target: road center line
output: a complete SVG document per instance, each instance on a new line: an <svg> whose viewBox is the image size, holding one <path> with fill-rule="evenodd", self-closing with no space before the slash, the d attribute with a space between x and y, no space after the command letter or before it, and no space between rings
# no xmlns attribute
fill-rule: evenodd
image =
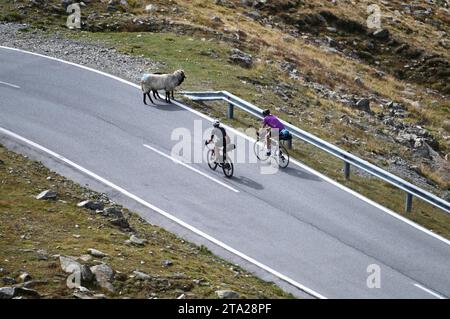
<svg viewBox="0 0 450 319"><path fill-rule="evenodd" d="M176 163L181 165L201 175L221 185L237 193L240 191L236 189L204 173L197 169L192 167L181 161L156 149L146 144L143 144L143 146L159 154L160 155L172 160Z"/></svg>
<svg viewBox="0 0 450 319"><path fill-rule="evenodd" d="M419 284L415 284L413 285L420 289L434 296L439 299L446 299L446 298L436 293L431 290L424 287Z"/></svg>
<svg viewBox="0 0 450 319"><path fill-rule="evenodd" d="M6 129L0 127L0 132L16 139L46 153L93 178L94 179L132 199L144 206L167 218L198 235L206 239L224 249L257 266L266 271L305 292L310 295L320 299L326 299L326 297L311 289L301 284L287 276L252 258L211 236L165 211L147 202L141 198L135 195L106 179L58 154L36 143Z"/></svg>
<svg viewBox="0 0 450 319"><path fill-rule="evenodd" d="M19 86L9 83L1 81L0 80L0 84L2 84L13 88L20 89L20 86Z"/></svg>

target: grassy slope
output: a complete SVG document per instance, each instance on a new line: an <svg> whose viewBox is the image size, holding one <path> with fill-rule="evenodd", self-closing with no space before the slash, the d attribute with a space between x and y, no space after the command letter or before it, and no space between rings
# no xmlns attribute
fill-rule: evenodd
<svg viewBox="0 0 450 319"><path fill-rule="evenodd" d="M175 298L184 293L187 298L216 298L215 291L222 289L231 289L239 292L242 298L292 298L273 284L261 281L238 267L222 260L209 252L206 248L193 245L158 227L147 224L138 218L135 214L127 212L129 222L139 237L147 239L148 243L143 247L130 246L123 242L131 236L111 224L107 218L76 206L88 193L95 197L99 196L50 171L41 164L27 159L0 146L0 268L4 269L0 277L17 277L22 270L28 272L34 280L43 280L47 283L38 283L34 288L46 298L71 297L73 291L66 287L66 275L60 269L59 260L51 257L53 254L76 256L85 255L90 247L100 250L110 255L101 261L107 263L116 271L129 275L136 269L159 278L145 282L136 281L130 278L126 281L114 281L116 293L107 295L114 297L147 298L151 297L166 298ZM58 191L59 197L57 201L39 201L33 197L41 191L50 188ZM50 256L48 260L39 260L37 250L45 248ZM173 266L162 267L162 260L172 260ZM196 284L194 280L201 280L201 284ZM94 287L88 287L94 291L99 291ZM0 280L0 286L7 285Z"/></svg>

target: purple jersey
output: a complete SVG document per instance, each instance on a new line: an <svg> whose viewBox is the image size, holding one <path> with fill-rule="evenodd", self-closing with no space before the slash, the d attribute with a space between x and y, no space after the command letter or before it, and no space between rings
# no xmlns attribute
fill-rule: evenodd
<svg viewBox="0 0 450 319"><path fill-rule="evenodd" d="M268 125L269 127L281 130L285 129L284 125L283 125L277 117L271 114L264 118L263 123L264 125Z"/></svg>

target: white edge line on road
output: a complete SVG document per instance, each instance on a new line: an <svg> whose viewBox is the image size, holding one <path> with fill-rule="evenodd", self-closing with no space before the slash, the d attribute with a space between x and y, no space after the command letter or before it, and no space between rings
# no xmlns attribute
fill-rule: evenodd
<svg viewBox="0 0 450 319"><path fill-rule="evenodd" d="M439 299L446 299L446 298L436 293L429 289L424 287L419 284L415 284L413 285L420 289L434 296Z"/></svg>
<svg viewBox="0 0 450 319"><path fill-rule="evenodd" d="M327 298L313 290L306 287L292 279L265 265L248 256L200 230L165 211L149 203L137 196L81 166L58 154L28 139L1 127L0 128L0 132L1 132L14 138L30 145L54 157L104 184L109 187L116 190L124 195L149 208L167 218L215 244L266 271L310 295L320 299L327 299Z"/></svg>
<svg viewBox="0 0 450 319"><path fill-rule="evenodd" d="M190 166L183 162L152 147L146 144L143 144L143 146L159 154L160 155L165 157L171 160L176 163L181 165L205 177L219 184L220 185L225 187L237 193L240 191L216 179L197 169Z"/></svg>
<svg viewBox="0 0 450 319"><path fill-rule="evenodd" d="M412 221L385 207L380 204L375 202L328 177L305 165L291 158L291 162L339 188L345 191L388 214L433 237L445 243L450 246L450 241L441 236L436 234ZM37 56L67 64L93 72L116 80L134 87L138 89L141 89L139 85L110 74L88 67L82 65L56 58L15 48L0 46L0 48L24 53ZM174 100L173 103L184 109L193 113L209 121L213 121L212 118L198 111L184 105ZM255 140L231 127L223 125L236 134L254 142Z"/></svg>
<svg viewBox="0 0 450 319"><path fill-rule="evenodd" d="M9 83L1 81L0 80L0 84L2 84L13 88L20 89L20 86L19 86Z"/></svg>
<svg viewBox="0 0 450 319"><path fill-rule="evenodd" d="M406 218L395 212L389 209L357 192L341 184L327 176L315 170L296 160L291 158L290 161L291 162L309 172L319 177L325 181L347 192L365 202L375 207L397 219L398 219L423 232L441 241L450 246L450 241L443 237ZM207 120L212 122L214 119L198 111L188 107L177 101L171 101L180 107L193 113ZM254 143L256 140L247 135L242 132L224 124L221 124L226 128L236 134Z"/></svg>
<svg viewBox="0 0 450 319"><path fill-rule="evenodd" d="M441 236L436 234L412 221L402 216L356 192L326 176L307 166L291 158L291 162L339 188L345 191L388 214L429 235L441 241L450 246L450 241ZM20 49L2 46L0 48L24 53L37 56L67 64L93 72L116 80L134 87L138 89L141 89L139 85L110 74L88 67L82 65L56 58ZM174 100L173 103L184 109L210 121L214 120L212 118L202 113L184 105ZM255 140L231 127L223 125L238 135L239 135L251 141Z"/></svg>

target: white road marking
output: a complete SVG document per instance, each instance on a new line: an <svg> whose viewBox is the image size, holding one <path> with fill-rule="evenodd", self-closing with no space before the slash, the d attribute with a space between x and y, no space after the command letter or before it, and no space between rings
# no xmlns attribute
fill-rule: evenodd
<svg viewBox="0 0 450 319"><path fill-rule="evenodd" d="M337 187L342 190L379 209L395 218L404 222L418 230L423 232L441 241L450 246L450 241L439 235L434 233L427 229L393 211L345 186L307 166L291 158L291 162ZM140 86L136 84L113 75L88 67L71 62L56 58L47 56L40 54L19 49L2 46L0 48L24 53L37 56L56 61L90 71L118 81L141 90ZM176 101L172 100L172 103L190 112L211 122L214 120L212 118L202 113L184 105ZM241 132L233 128L226 125L222 125L236 134L241 136L254 143L255 140Z"/></svg>
<svg viewBox="0 0 450 319"><path fill-rule="evenodd" d="M167 158L172 160L172 161L185 167L209 179L220 185L225 187L237 193L240 191L218 180L199 170L188 165L180 160L177 159L158 150L146 144L143 144L143 146Z"/></svg>
<svg viewBox="0 0 450 319"><path fill-rule="evenodd" d="M198 235L206 239L224 249L253 264L310 295L320 299L327 299L326 297L311 289L306 287L287 276L265 265L209 235L200 230L165 211L153 205L115 184L85 168L58 154L28 139L1 127L0 128L0 132L10 136L44 152L56 158L70 166L80 171L104 184L109 187L136 201L144 206L149 208Z"/></svg>
<svg viewBox="0 0 450 319"><path fill-rule="evenodd" d="M20 86L15 85L13 84L1 81L0 80L0 84L1 84L11 87L18 89L20 89Z"/></svg>
<svg viewBox="0 0 450 319"><path fill-rule="evenodd" d="M446 298L436 293L429 289L424 287L419 284L415 284L413 285L424 291L434 296L439 299L446 299Z"/></svg>
<svg viewBox="0 0 450 319"><path fill-rule="evenodd" d="M450 246L450 241L440 236L421 226L393 211L379 204L345 186L340 184L336 181L303 164L292 158L291 162L337 187L346 192L375 207L397 219L398 219L404 222L418 230L421 231ZM88 67L64 60L20 49L0 46L0 48L24 53L56 61L93 72L118 81L136 88L140 90L141 89L139 85L107 73ZM214 120L212 118L202 113L173 100L171 102L190 112L211 122ZM297 283L293 285L319 298L326 298L308 288ZM231 127L223 125L228 129L254 143L255 140L239 131ZM281 276L275 275L278 277L292 284L291 280L283 275L278 273ZM270 273L275 274L273 269ZM287 279L283 279L282 275ZM268 270L260 266L262 268L268 271ZM259 265L253 262L252 263Z"/></svg>
<svg viewBox="0 0 450 319"><path fill-rule="evenodd" d="M447 239L437 234L410 220L391 210L355 191L341 184L327 176L315 170L296 160L291 157L290 162L307 171L317 176L327 182L373 206L390 215L395 218L404 222L418 230L423 232L441 241L450 246L450 240ZM177 101L172 100L172 104L173 103L184 109L189 111L213 123L214 119L198 111L188 107ZM231 131L235 134L241 136L249 141L254 143L256 140L247 135L242 132L224 124L221 125L228 129L227 130Z"/></svg>

